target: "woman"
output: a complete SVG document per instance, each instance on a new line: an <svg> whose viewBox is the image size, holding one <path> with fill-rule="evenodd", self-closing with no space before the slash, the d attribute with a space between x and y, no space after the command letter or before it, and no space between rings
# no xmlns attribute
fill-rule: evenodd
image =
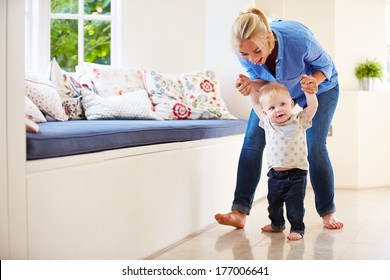
<svg viewBox="0 0 390 280"><path fill-rule="evenodd" d="M334 64L330 57L320 45L310 30L298 22L281 20L268 22L263 12L256 8L251 8L245 13L241 13L233 25L233 43L238 52L238 57L242 65L246 70L249 76L239 75L235 85L239 92L245 96L254 91L258 92L265 83L271 81L276 81L285 85L289 90L294 101L302 107L307 106L304 92L317 94L319 106L316 114L312 121L312 127L307 132L308 155L310 179L315 195L315 203L318 214L322 217L324 226L330 229L339 229L343 227L343 223L335 217L334 190L334 176L326 145L327 136L337 104L339 95L338 74ZM252 205L254 194L260 178L263 152L265 145L265 139L264 130L258 126L259 120L256 113L252 110L249 120L244 142L239 161L236 187L233 204L230 212L226 214L216 214L215 218L220 224L234 226L242 229L245 225L246 215L249 215Z"/></svg>

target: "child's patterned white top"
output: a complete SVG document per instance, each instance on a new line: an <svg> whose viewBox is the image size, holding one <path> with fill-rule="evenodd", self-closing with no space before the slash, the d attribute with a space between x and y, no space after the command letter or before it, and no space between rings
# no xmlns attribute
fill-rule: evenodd
<svg viewBox="0 0 390 280"><path fill-rule="evenodd" d="M308 156L306 140L306 130L311 127L312 123L308 119L306 114L303 110L298 113L292 114L291 118L282 125L273 124L265 115L260 119L259 126L264 128L266 135L266 147L267 161L269 169L274 167L297 168L304 170L308 170L309 165L307 157Z"/></svg>

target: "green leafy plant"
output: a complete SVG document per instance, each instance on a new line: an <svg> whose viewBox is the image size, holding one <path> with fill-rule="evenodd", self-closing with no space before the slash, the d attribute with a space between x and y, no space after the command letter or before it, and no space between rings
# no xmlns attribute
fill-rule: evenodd
<svg viewBox="0 0 390 280"><path fill-rule="evenodd" d="M356 68L355 69L355 76L360 80L366 78L377 78L382 79L383 75L383 66L380 62L375 59L370 60L366 58L365 62L358 64Z"/></svg>

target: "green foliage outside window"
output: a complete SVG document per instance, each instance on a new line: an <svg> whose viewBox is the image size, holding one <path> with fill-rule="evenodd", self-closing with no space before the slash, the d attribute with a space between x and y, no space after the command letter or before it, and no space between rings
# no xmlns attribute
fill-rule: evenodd
<svg viewBox="0 0 390 280"><path fill-rule="evenodd" d="M110 48L111 30L111 26L110 22L104 21L85 21L84 28L84 60L87 62L92 62L102 64L110 64Z"/></svg>
<svg viewBox="0 0 390 280"><path fill-rule="evenodd" d="M64 20L54 19L51 23L51 58L55 57L61 67L65 70L70 71L74 71L75 66L78 64L78 57L77 53L78 49L78 37L77 20Z"/></svg>
<svg viewBox="0 0 390 280"><path fill-rule="evenodd" d="M51 24L51 58L55 57L62 69L69 71L74 71L75 67L78 63L78 21L71 19L52 19ZM109 21L95 20L84 21L84 61L103 64L110 64L111 32L111 24ZM85 0L84 10L86 14L109 14L111 9L110 0ZM66 13L71 14L77 13L78 9L78 0L51 0L51 9L52 13Z"/></svg>
<svg viewBox="0 0 390 280"><path fill-rule="evenodd" d="M54 13L77 14L78 12L78 0L51 0L51 12Z"/></svg>
<svg viewBox="0 0 390 280"><path fill-rule="evenodd" d="M92 14L96 13L101 14L110 14L111 12L111 8L110 3L111 5L111 0L106 0L102 1L96 0L85 0L84 11L87 14Z"/></svg>

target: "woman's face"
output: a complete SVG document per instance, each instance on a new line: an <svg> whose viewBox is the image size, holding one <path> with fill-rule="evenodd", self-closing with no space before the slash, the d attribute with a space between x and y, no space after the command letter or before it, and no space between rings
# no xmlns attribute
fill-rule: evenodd
<svg viewBox="0 0 390 280"><path fill-rule="evenodd" d="M241 56L243 59L251 61L253 63L261 65L265 63L267 58L269 54L269 48L268 39L268 35L267 38L260 40L258 44L251 40L245 40L240 43L238 47L239 52Z"/></svg>

